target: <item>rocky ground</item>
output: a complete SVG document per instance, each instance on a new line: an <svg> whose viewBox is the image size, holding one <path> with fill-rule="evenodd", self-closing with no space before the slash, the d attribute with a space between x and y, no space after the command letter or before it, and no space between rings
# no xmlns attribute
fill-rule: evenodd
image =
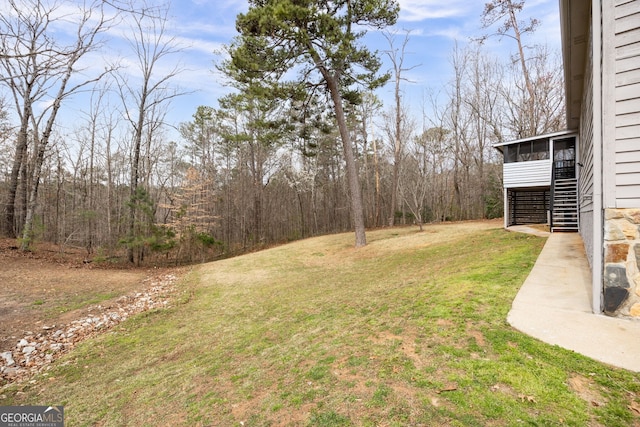
<svg viewBox="0 0 640 427"><path fill-rule="evenodd" d="M0 387L30 378L33 374L44 369L83 340L108 330L135 314L148 310L168 307L175 290L175 284L182 271L178 269L128 269L99 267L88 263L80 251L68 250L64 253L53 249L41 248L31 253L20 253L10 241L0 241ZM100 303L90 304L99 295Z"/></svg>

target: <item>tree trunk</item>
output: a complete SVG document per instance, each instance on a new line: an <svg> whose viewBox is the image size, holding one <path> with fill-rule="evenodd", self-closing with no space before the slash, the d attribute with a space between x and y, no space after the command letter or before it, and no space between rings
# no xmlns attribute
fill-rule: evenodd
<svg viewBox="0 0 640 427"><path fill-rule="evenodd" d="M396 64L395 83L395 116L394 139L394 158L392 184L391 203L389 221L389 226L393 226L395 223L395 214L398 203L397 199L400 175L400 171L402 158L402 138L401 140L402 124L401 97L400 92L400 82L401 78L400 71ZM404 222L404 214L403 216L403 224Z"/></svg>
<svg viewBox="0 0 640 427"><path fill-rule="evenodd" d="M73 65L76 61L71 61L62 80L56 97L51 108L51 112L41 138L38 138L36 131L35 136L37 143L37 153L34 160L31 190L27 207L23 232L23 240L21 244L21 250L28 250L32 240L34 216L37 205L37 198L43 163L44 163L44 156L52 133L55 120L65 94L67 84L73 73Z"/></svg>
<svg viewBox="0 0 640 427"><path fill-rule="evenodd" d="M373 144L374 165L375 173L375 209L374 222L375 226L378 226L380 218L381 200L380 172L378 155L377 148L377 143L374 137Z"/></svg>
<svg viewBox="0 0 640 427"><path fill-rule="evenodd" d="M140 156L140 141L137 137L134 142L130 184L130 202L131 204L129 212L128 225L129 238L134 239L135 233L135 217L136 213L135 204L135 197L138 185ZM127 255L130 263L134 263L135 261L134 250L132 245L129 246Z"/></svg>
<svg viewBox="0 0 640 427"><path fill-rule="evenodd" d="M362 247L366 245L366 239L363 204L356 162L351 141L346 122L342 101L339 90L337 80L327 72L323 72L324 76L334 104L338 126L342 142L348 181L355 234L355 247Z"/></svg>
<svg viewBox="0 0 640 427"><path fill-rule="evenodd" d="M30 108L25 106L22 118L21 126L17 138L16 149L10 178L8 195L6 205L6 220L4 233L7 237L16 238L15 213L15 204L21 168L25 168L26 166L24 161L27 150L28 142L28 125L30 118ZM25 98L25 103L29 102ZM28 185L25 181L23 184Z"/></svg>
<svg viewBox="0 0 640 427"><path fill-rule="evenodd" d="M105 156L107 180L106 187L107 205L106 203L107 240L110 245L113 241L112 218L112 208L114 204L112 192L113 174L112 162L111 145L112 132L113 128L111 123L109 123L108 128L107 135L105 139Z"/></svg>

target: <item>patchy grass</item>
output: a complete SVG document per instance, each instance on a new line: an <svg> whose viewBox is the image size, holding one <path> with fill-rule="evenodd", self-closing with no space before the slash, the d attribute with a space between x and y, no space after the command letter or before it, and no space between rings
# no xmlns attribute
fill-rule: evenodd
<svg viewBox="0 0 640 427"><path fill-rule="evenodd" d="M75 310L77 310L107 301L120 296L120 292L101 292L89 294L85 292L86 293L77 294L70 296L63 301L54 302L54 305L48 308L48 313L50 317L57 314L66 313Z"/></svg>
<svg viewBox="0 0 640 427"><path fill-rule="evenodd" d="M621 426L638 424L640 375L610 367L528 337L512 329L504 320L516 293L533 264L545 240L492 228L495 224L463 223L428 227L421 233L407 227L369 232L369 246L354 250L351 234L315 238L198 267L182 282L183 295L172 309L148 312L125 322L114 331L83 344L32 383L2 391L1 404L62 404L69 426L85 425L346 426L405 426L409 425L494 426L526 425Z"/></svg>

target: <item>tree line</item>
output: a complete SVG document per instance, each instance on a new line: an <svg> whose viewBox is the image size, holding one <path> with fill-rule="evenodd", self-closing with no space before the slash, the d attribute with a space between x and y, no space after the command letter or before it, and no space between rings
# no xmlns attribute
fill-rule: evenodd
<svg viewBox="0 0 640 427"><path fill-rule="evenodd" d="M131 264L197 262L240 253L273 244L320 234L356 230L356 247L366 244L365 229L384 226L497 217L502 215L501 161L491 144L563 128L562 76L559 58L542 46L526 49L525 38L539 22L518 20L524 1L494 0L486 5L481 21L492 37L508 37L516 53L506 61L493 57L479 40L455 46L450 57L451 81L424 95L421 111L410 110L403 93L411 85L405 61L412 33L389 30L396 22L400 8L394 0L320 1L301 6L283 0L249 1L249 11L237 17L238 36L227 45L225 59L216 66L227 77L231 90L210 106L197 106L190 122L178 124L180 138L171 139L166 116L172 99L186 94L180 88L180 65L174 65L182 52L166 28L170 8L135 2L76 3L72 12L61 3L38 0L9 0L10 12L0 16L1 77L0 130L0 228L5 236L18 238L21 249L28 250L36 239L85 248L88 257L110 259L118 254ZM83 67L84 61L109 42L109 30L126 25L128 43L135 61L114 60L98 71ZM89 101L71 129L58 126L58 112L81 93ZM380 54L364 46L362 26L385 32L388 48ZM393 103L385 105L374 91L385 84L393 86ZM381 72L383 55L392 64L388 72ZM74 25L63 39L56 28Z"/></svg>

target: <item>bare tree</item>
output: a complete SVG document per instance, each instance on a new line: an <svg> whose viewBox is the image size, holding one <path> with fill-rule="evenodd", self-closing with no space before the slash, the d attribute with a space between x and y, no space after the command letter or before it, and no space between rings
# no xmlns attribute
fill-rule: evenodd
<svg viewBox="0 0 640 427"><path fill-rule="evenodd" d="M440 221L445 221L451 214L451 193L450 189L451 173L451 166L453 162L453 158L450 148L450 138L448 138L448 131L441 127L432 127L424 131L416 140L427 159L427 181L429 185L428 197L426 203L430 211L430 216L433 220Z"/></svg>
<svg viewBox="0 0 640 427"><path fill-rule="evenodd" d="M45 84L51 77L54 62L50 53L54 51L54 43L45 35L51 23L48 13L36 3L26 4L10 1L10 13L0 15L0 40L2 52L9 53L0 57L0 61L3 71L0 82L10 90L20 123L15 148L5 209L5 234L10 237L16 237L15 205L21 169L26 172L24 162L28 145L28 134L33 112L33 104L47 93Z"/></svg>
<svg viewBox="0 0 640 427"><path fill-rule="evenodd" d="M399 194L404 205L407 206L420 230L423 231L423 226L428 194L430 189L429 173L433 166L429 161L429 146L428 133L426 132L421 135L411 140L407 145L407 153L401 173L399 181Z"/></svg>
<svg viewBox="0 0 640 427"><path fill-rule="evenodd" d="M104 109L105 113L101 127L100 138L104 143L103 155L104 157L104 170L106 181L106 200L105 213L107 241L108 246L112 246L115 241L116 233L114 229L114 212L117 212L119 204L114 201L118 199L114 196L114 188L116 186L112 148L116 135L116 129L118 125L119 110L108 103Z"/></svg>
<svg viewBox="0 0 640 427"><path fill-rule="evenodd" d="M185 94L171 84L171 80L177 77L182 70L180 65L175 63L166 71L162 71L163 61L169 61L171 57L181 51L175 38L167 34L168 14L170 9L163 7L145 7L141 10L132 12L129 16L131 21L128 41L136 60L136 70L125 70L118 74L117 81L126 121L130 124L132 133L130 185L130 210L128 222L129 234L129 247L128 258L131 263L140 263L143 254L141 246L134 244L136 240L136 221L137 197L141 176L143 143L152 144L157 128L162 125L167 105L173 98ZM136 73L140 75L139 80L131 76Z"/></svg>
<svg viewBox="0 0 640 427"><path fill-rule="evenodd" d="M73 79L84 74L79 62L88 54L101 46L100 36L107 30L113 21L105 14L104 3L100 1L78 6L72 18L60 11L61 4L54 3L49 5L39 0L9 0L10 12L0 17L0 44L4 52L12 52L14 54L0 58L0 65L3 69L3 77L0 82L8 88L13 98L20 121L6 207L6 234L15 236L15 201L20 171L24 169L30 131L34 141L34 162L31 167L29 195L22 233L22 249L27 249L31 240L31 232L45 153L48 148L59 110L64 100L102 77L111 70L103 70L86 79L80 77L80 83ZM73 26L76 38L70 44L64 44L54 37L55 25ZM34 107L39 100L47 104L41 111L36 111Z"/></svg>
<svg viewBox="0 0 640 427"><path fill-rule="evenodd" d="M526 35L535 32L541 22L535 18L520 20L517 15L522 11L526 0L493 0L486 4L481 19L484 28L491 28L498 24L497 28L495 33L484 37L481 41L492 35L510 38L516 42L517 52L512 58L512 63L518 65L513 71L514 80L511 86L502 85L507 99L511 120L511 127L516 138L522 138L557 130L564 124L561 112L563 106L562 101L563 97L553 93L553 88L558 89L562 87L562 77L560 64L553 64L555 69L549 67L549 53L546 47L536 46L527 46L525 42ZM527 49L533 52L527 56Z"/></svg>
<svg viewBox="0 0 640 427"><path fill-rule="evenodd" d="M408 113L402 105L403 96L402 98L401 82L408 81L402 74L418 67L416 66L405 68L404 65L407 45L409 41L409 31L406 31L400 49L395 46L396 33L387 32L383 33L389 44L389 49L386 53L390 60L392 65L392 74L394 82L394 103L392 115L387 121L387 132L392 144L393 162L393 168L390 211L388 219L388 225L393 226L395 222L395 215L398 205L398 197L400 174L402 166L403 149L407 139L410 138L410 127L407 120Z"/></svg>
<svg viewBox="0 0 640 427"><path fill-rule="evenodd" d="M437 98L432 100L434 116L431 120L432 128L447 130L443 132L437 132L438 138L430 138L431 141L446 139L446 145L450 151L451 160L444 163L451 175L450 189L437 191L450 191L452 196L450 210L445 215L455 219L468 219L484 217L487 213L486 204L489 188L487 163L496 161L491 147L493 143L501 141L504 133L505 103L501 90L505 78L500 65L478 46L470 45L460 49L457 44L451 59L454 76L445 88L446 100L444 104L437 103Z"/></svg>
<svg viewBox="0 0 640 427"><path fill-rule="evenodd" d="M494 151L491 144L502 141L501 111L503 103L500 97L500 91L496 89L503 80L503 74L498 63L480 49L480 47L470 51L466 68L467 83L464 98L470 119L470 131L473 136L465 142L471 145L465 147L468 152L473 163L472 177L468 187L471 218L487 217L486 201L487 197L487 186L486 163L493 157Z"/></svg>
<svg viewBox="0 0 640 427"><path fill-rule="evenodd" d="M451 60L454 76L449 86L449 104L445 113L446 118L445 121L447 127L451 132L450 136L453 141L454 154L453 171L453 178L454 200L455 212L452 213L454 219L464 219L463 211L464 207L463 199L464 197L463 182L464 172L468 166L468 161L464 147L464 142L467 138L468 124L468 118L464 110L464 97L465 69L467 62L468 52L464 49L460 49L456 43L455 47L451 55Z"/></svg>
<svg viewBox="0 0 640 427"><path fill-rule="evenodd" d="M528 22L518 20L517 13L521 12L525 2L524 0L493 0L490 2L486 3L482 16L482 24L484 28L490 27L502 20L503 20L497 30L497 35L510 37L517 42L518 53L516 57L519 62L528 93L531 99L535 99L535 91L528 68L524 50L523 35L529 33L533 33L540 24L540 21L534 18L530 18Z"/></svg>
<svg viewBox="0 0 640 427"><path fill-rule="evenodd" d="M504 126L510 137L517 138L557 131L563 129L565 125L564 109L563 76L561 72L561 61L549 51L546 46L536 46L533 54L529 60L529 67L530 77L533 82L534 98L531 98L530 94L520 75L520 70L516 63L506 67L510 72L508 78L503 79L498 86L500 94L504 101Z"/></svg>
<svg viewBox="0 0 640 427"><path fill-rule="evenodd" d="M114 126L113 117L114 113L109 103L110 88L108 84L104 84L95 87L90 96L90 104L86 110L81 113L82 123L76 130L76 147L81 165L83 177L82 210L82 239L81 244L87 249L87 255L91 255L99 242L108 242L111 237L111 175L108 167L110 159L109 152ZM106 224L106 235L98 236L99 217L103 219ZM106 172L106 195L100 191L100 174ZM98 210L106 215L98 215ZM103 199L107 203L100 204Z"/></svg>
<svg viewBox="0 0 640 427"><path fill-rule="evenodd" d="M382 198L379 158L380 154L378 144L380 143L377 139L374 130L374 125L375 119L382 106L382 102L376 96L373 92L365 92L361 104L357 106L360 132L363 146L363 173L367 179L364 183L365 201L365 210L369 211L370 224L376 227L380 225L381 215L381 196ZM370 164L369 156L372 160L373 165ZM368 176L373 172L373 178ZM372 165L374 171L370 171ZM373 183L369 182L373 179Z"/></svg>
<svg viewBox="0 0 640 427"><path fill-rule="evenodd" d="M9 107L5 98L0 97L0 176L9 176L10 154L10 143L13 133L9 120Z"/></svg>

